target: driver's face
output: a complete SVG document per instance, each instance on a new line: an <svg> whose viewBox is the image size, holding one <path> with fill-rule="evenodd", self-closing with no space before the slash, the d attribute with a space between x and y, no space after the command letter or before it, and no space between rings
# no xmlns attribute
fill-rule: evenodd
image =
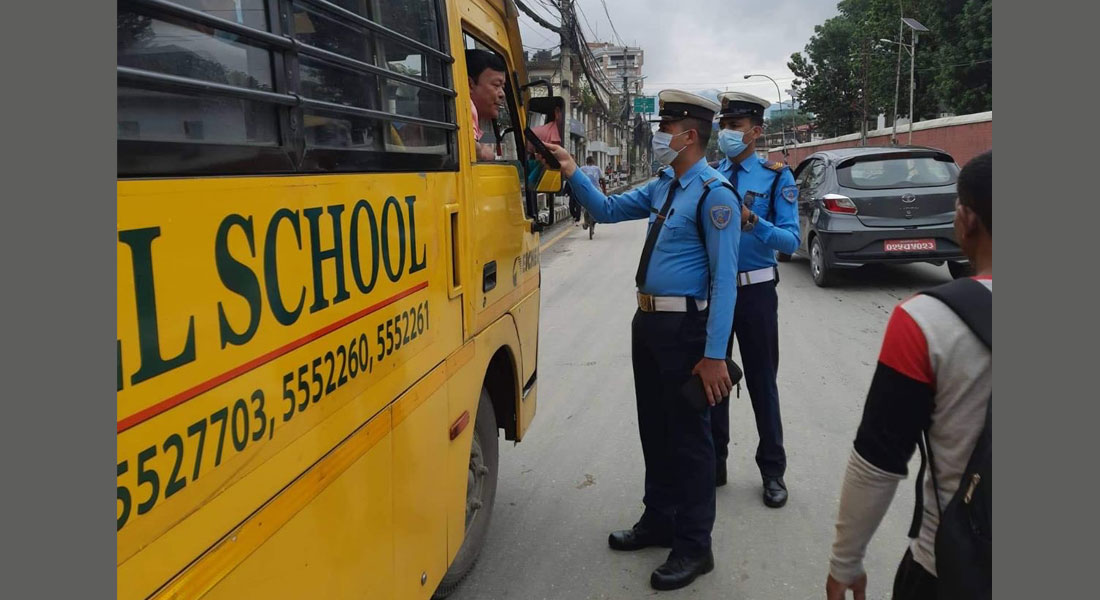
<svg viewBox="0 0 1100 600"><path fill-rule="evenodd" d="M494 119L498 118L501 106L504 102L505 96L505 73L486 68L479 76L477 82L470 78L471 96L480 117Z"/></svg>

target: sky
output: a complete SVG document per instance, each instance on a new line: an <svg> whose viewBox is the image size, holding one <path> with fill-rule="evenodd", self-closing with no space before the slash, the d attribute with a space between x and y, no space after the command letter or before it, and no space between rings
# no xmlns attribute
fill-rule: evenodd
<svg viewBox="0 0 1100 600"><path fill-rule="evenodd" d="M645 53L643 69L645 94L656 95L661 89L674 88L711 95L722 90L747 92L774 102L777 98L776 85L764 78L743 79L745 74L765 74L777 80L784 101L789 101L788 89L794 77L786 65L792 53L803 51L816 25L837 14L837 0L773 0L769 2L736 0L604 0L614 28L626 44L642 47ZM610 25L601 0L575 0L581 25L589 41L620 43ZM558 35L539 26L522 12L520 16L522 41L528 49L557 47ZM556 10L537 0L523 0L526 5L554 24L560 21Z"/></svg>

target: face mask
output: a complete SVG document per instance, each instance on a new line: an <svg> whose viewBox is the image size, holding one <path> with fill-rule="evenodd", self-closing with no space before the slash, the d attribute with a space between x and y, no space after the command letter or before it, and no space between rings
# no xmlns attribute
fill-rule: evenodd
<svg viewBox="0 0 1100 600"><path fill-rule="evenodd" d="M727 157L732 158L737 156L743 152L748 146L744 141L744 132L726 129L721 129L718 135L718 144L719 148Z"/></svg>
<svg viewBox="0 0 1100 600"><path fill-rule="evenodd" d="M678 155L681 150L675 150L670 147L671 140L675 137L689 132L685 131L674 135L670 133L659 131L653 134L652 143L652 148L655 159L663 166L669 165Z"/></svg>

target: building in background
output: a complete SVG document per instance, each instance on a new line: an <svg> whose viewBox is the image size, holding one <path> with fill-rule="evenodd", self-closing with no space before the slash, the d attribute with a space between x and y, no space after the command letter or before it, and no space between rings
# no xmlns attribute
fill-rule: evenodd
<svg viewBox="0 0 1100 600"><path fill-rule="evenodd" d="M569 89L569 105L566 117L566 148L580 160L592 155L601 169L609 168L616 173L628 171L627 152L639 136L635 132L634 115L628 111L627 99L640 95L641 67L645 53L639 48L629 48L625 55L623 49L603 42L589 44L604 79L616 87L611 92L621 92L623 75L628 78L629 94L610 93L588 81L578 58L574 56L569 62L569 72L564 72L559 48L534 51L527 54L527 69L530 80L544 79L550 81L556 93L564 87ZM534 87L531 92L536 95L545 94L545 88Z"/></svg>
<svg viewBox="0 0 1100 600"><path fill-rule="evenodd" d="M644 51L639 47L619 46L613 45L607 42L591 42L588 46L600 67L609 78L617 84L626 76L633 84L634 80L642 77L642 68L644 61Z"/></svg>
<svg viewBox="0 0 1100 600"><path fill-rule="evenodd" d="M624 55L622 46L616 47L606 43L593 43L588 46L596 58L594 65L601 73L593 73L596 78L610 83L613 89L606 90L589 82L582 66L580 57L573 53L563 62L559 47L525 53L529 80L548 80L553 87L554 93L568 99L564 125L566 149L582 162L591 155L600 169L611 173L609 188L626 182L631 170L628 153L633 150L635 173L647 173L648 149L651 134L649 125L641 116L630 112L628 99L641 95L640 76L644 55L640 48L628 48ZM562 218L564 197L560 197L553 202L547 202L544 208L552 222ZM546 95L546 87L536 86L529 89L534 96ZM621 94L623 76L627 78L629 94Z"/></svg>

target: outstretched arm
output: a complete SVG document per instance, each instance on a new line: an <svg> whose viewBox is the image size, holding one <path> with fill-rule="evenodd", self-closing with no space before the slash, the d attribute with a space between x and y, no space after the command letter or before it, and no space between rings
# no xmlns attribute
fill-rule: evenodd
<svg viewBox="0 0 1100 600"><path fill-rule="evenodd" d="M649 217L650 212L650 191L653 184L621 194L608 197L595 187L589 178L581 172L572 156L563 148L555 144L546 143L546 147L550 150L561 165L562 175L568 180L576 198L589 212L597 222L609 223ZM538 157L545 165L545 159Z"/></svg>

